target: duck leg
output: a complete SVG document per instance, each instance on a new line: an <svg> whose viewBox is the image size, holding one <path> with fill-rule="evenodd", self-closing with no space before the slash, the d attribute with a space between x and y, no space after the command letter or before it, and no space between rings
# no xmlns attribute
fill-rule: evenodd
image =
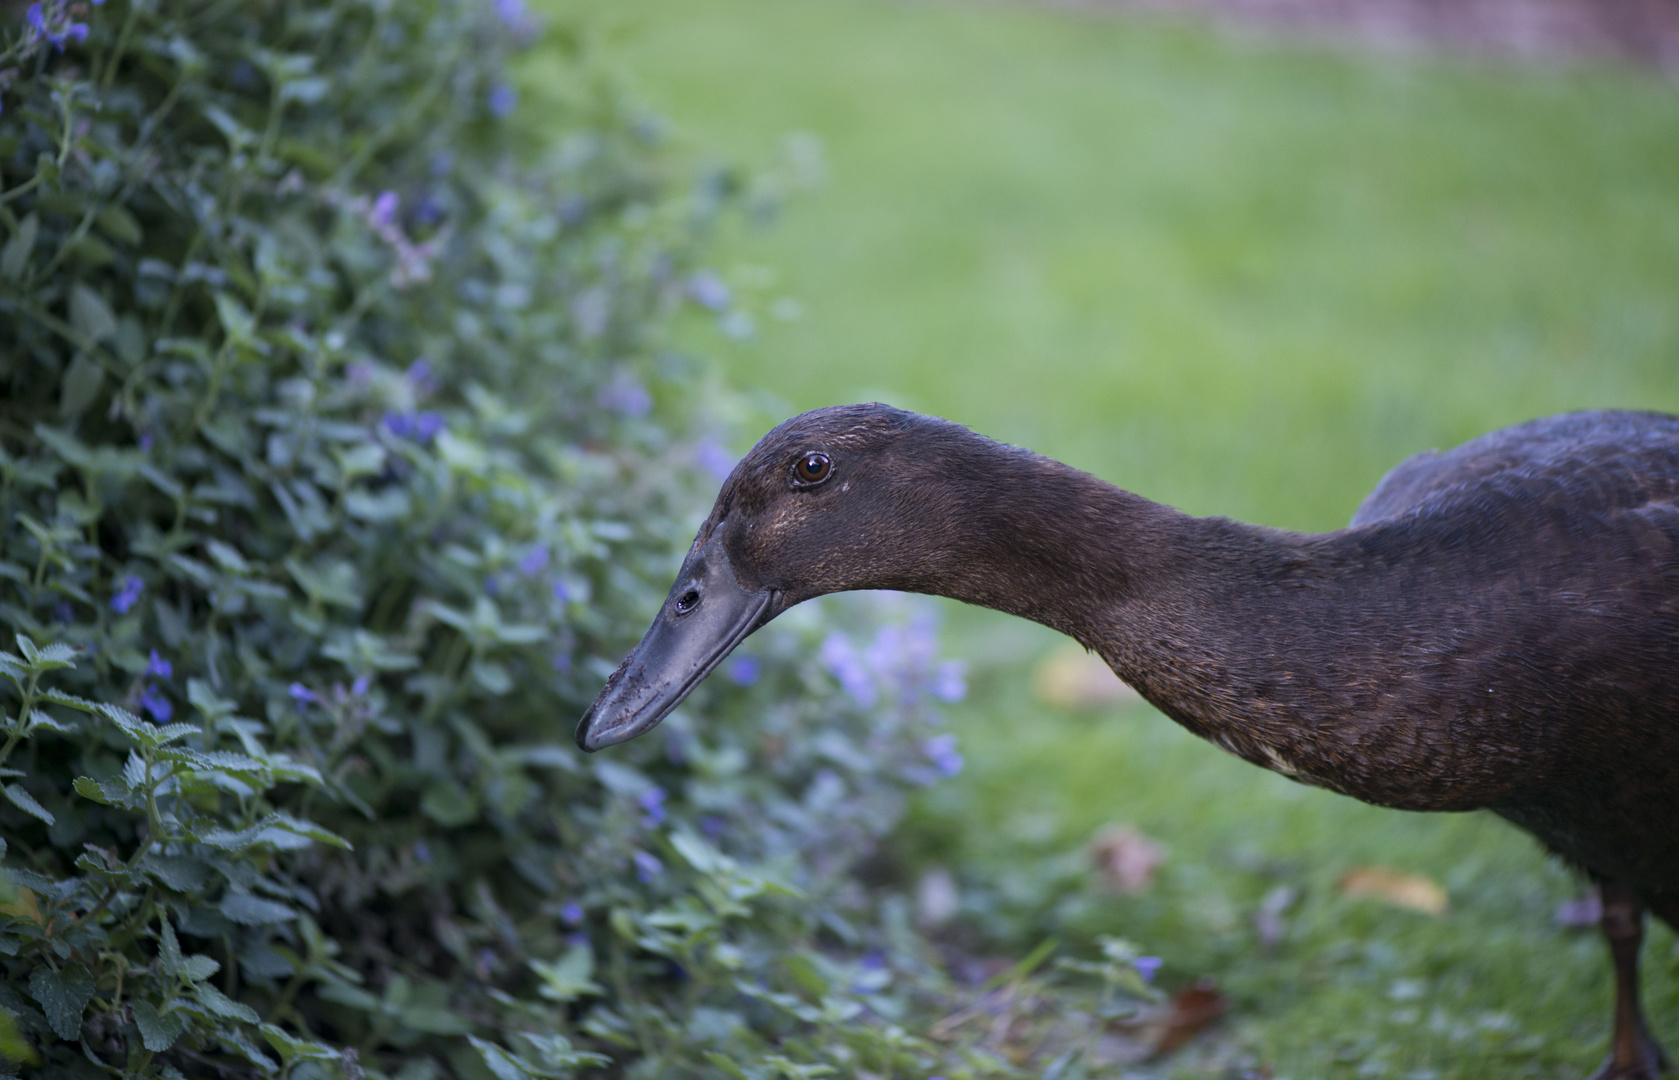
<svg viewBox="0 0 1679 1080"><path fill-rule="evenodd" d="M1600 887L1602 902L1601 927L1614 962L1616 991L1615 1021L1609 1058L1591 1080L1656 1080L1669 1064L1665 1054L1648 1032L1639 1003L1639 981L1637 963L1643 935L1644 905L1633 889L1619 882L1605 881Z"/></svg>

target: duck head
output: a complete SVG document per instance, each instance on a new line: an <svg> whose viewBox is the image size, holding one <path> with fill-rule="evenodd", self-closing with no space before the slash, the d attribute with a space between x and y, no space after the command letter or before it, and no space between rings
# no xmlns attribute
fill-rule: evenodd
<svg viewBox="0 0 1679 1080"><path fill-rule="evenodd" d="M950 515L959 510L948 472L959 464L964 443L988 442L955 424L877 404L823 408L788 420L767 434L725 480L712 512L701 527L668 596L645 635L606 684L575 730L579 747L590 752L634 738L655 726L747 636L793 605L822 594L853 589L927 591L955 558Z"/></svg>

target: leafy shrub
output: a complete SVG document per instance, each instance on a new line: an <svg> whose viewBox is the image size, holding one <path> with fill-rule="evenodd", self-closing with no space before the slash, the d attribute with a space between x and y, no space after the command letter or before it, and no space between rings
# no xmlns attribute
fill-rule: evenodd
<svg viewBox="0 0 1679 1080"><path fill-rule="evenodd" d="M0 1069L63 1076L561 1077L595 1064L629 1075L816 1076L835 1068L901 1075L953 1060L952 1076L1009 1071L996 1054L909 1035L947 991L902 902L863 889L853 871L897 818L906 793L961 765L933 710L960 687L926 626L898 619L862 648L815 609L785 617L653 737L592 760L570 747L570 726L657 603L714 481L719 452L702 418L723 410L696 364L659 346L659 326L684 302L730 315L728 293L698 265L707 227L731 202L726 177L681 192L665 179L654 125L574 48L562 143L539 161L521 155L503 59L536 29L517 2L52 2L30 6L0 57L0 617L10 634L0 766ZM1111 999L1128 977L1110 963L1101 977Z"/></svg>

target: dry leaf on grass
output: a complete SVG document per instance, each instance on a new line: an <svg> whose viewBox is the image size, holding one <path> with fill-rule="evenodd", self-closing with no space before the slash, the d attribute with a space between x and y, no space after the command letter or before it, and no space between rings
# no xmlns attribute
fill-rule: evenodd
<svg viewBox="0 0 1679 1080"><path fill-rule="evenodd" d="M1127 1033L1148 1047L1150 1055L1156 1056L1167 1054L1178 1048L1219 1019L1231 1007L1229 1002L1210 979L1202 979L1192 986L1176 991L1168 1002L1158 1007L1147 1009L1137 1017L1120 1025Z"/></svg>
<svg viewBox="0 0 1679 1080"><path fill-rule="evenodd" d="M1448 909L1448 896L1442 887L1424 875L1407 873L1380 866L1366 866L1352 869L1340 879L1339 887L1343 896L1353 899L1375 899L1393 906L1421 912L1433 916L1442 916Z"/></svg>
<svg viewBox="0 0 1679 1080"><path fill-rule="evenodd" d="M1138 895L1147 891L1152 884L1156 871L1164 860L1166 850L1131 826L1109 826L1099 831L1092 844L1092 856L1101 879L1107 886L1124 895Z"/></svg>
<svg viewBox="0 0 1679 1080"><path fill-rule="evenodd" d="M1138 699L1137 692L1117 677L1101 658L1081 651L1056 651L1037 664L1033 678L1034 693L1039 700L1048 704L1075 709L1090 709Z"/></svg>

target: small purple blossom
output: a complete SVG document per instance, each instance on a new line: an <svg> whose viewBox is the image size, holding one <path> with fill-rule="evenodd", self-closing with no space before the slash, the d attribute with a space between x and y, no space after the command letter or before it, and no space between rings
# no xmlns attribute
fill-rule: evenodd
<svg viewBox="0 0 1679 1080"><path fill-rule="evenodd" d="M320 700L318 694L300 682L293 682L288 688L288 694L301 710L307 704L316 703Z"/></svg>
<svg viewBox="0 0 1679 1080"><path fill-rule="evenodd" d="M490 949L486 947L480 949L475 960L475 972L480 980L487 981L491 978L499 965L497 955Z"/></svg>
<svg viewBox="0 0 1679 1080"><path fill-rule="evenodd" d="M139 436L138 445L142 452L149 452L153 444L153 436L149 433L143 433Z"/></svg>
<svg viewBox="0 0 1679 1080"><path fill-rule="evenodd" d="M572 597L569 588L564 581L556 580L552 586L552 594L555 600L562 604L569 603Z"/></svg>
<svg viewBox="0 0 1679 1080"><path fill-rule="evenodd" d="M585 920L586 912L582 905L575 900L569 900L561 907L560 914L561 919L569 926L578 926Z"/></svg>
<svg viewBox="0 0 1679 1080"><path fill-rule="evenodd" d="M1151 982L1158 971L1163 965L1163 961L1160 957L1146 956L1135 957L1132 963L1134 968L1142 979L1146 982Z"/></svg>
<svg viewBox="0 0 1679 1080"><path fill-rule="evenodd" d="M645 388L626 372L619 372L597 395L597 404L601 407L631 418L641 418L649 413L652 403L651 396Z"/></svg>
<svg viewBox="0 0 1679 1080"><path fill-rule="evenodd" d="M695 451L696 461L720 482L727 479L733 471L738 459L718 443L710 440L700 442Z"/></svg>
<svg viewBox="0 0 1679 1080"><path fill-rule="evenodd" d="M557 651L550 657L550 664L553 670L561 674L568 674L573 669L573 660L570 654L564 651Z"/></svg>
<svg viewBox="0 0 1679 1080"><path fill-rule="evenodd" d="M534 576L545 568L550 560L550 550L545 544L538 544L529 549L518 561L517 566L520 573L527 577Z"/></svg>
<svg viewBox="0 0 1679 1080"><path fill-rule="evenodd" d="M710 839L716 840L724 834L726 822L721 818L715 815L704 815L699 818L698 823L703 834Z"/></svg>
<svg viewBox="0 0 1679 1080"><path fill-rule="evenodd" d="M747 655L736 658L727 669L727 674L731 681L740 686L752 686L759 680L761 664L757 657Z"/></svg>
<svg viewBox="0 0 1679 1080"><path fill-rule="evenodd" d="M693 301L710 310L720 311L728 307L731 300L731 291L718 275L711 271L702 269L691 276L687 284L687 294Z"/></svg>
<svg viewBox="0 0 1679 1080"><path fill-rule="evenodd" d="M155 649L150 650L149 661L144 673L145 677L157 677L167 680L172 678L173 672L172 665L170 661L161 657L157 651Z"/></svg>
<svg viewBox="0 0 1679 1080"><path fill-rule="evenodd" d="M400 200L396 192L387 190L381 193L375 200L367 214L367 222L376 230L387 229L393 224Z"/></svg>
<svg viewBox="0 0 1679 1080"><path fill-rule="evenodd" d="M74 610L71 604L67 601L59 601L54 608L54 616L57 621L61 623L68 623L74 620Z"/></svg>
<svg viewBox="0 0 1679 1080"><path fill-rule="evenodd" d="M351 692L353 696L360 697L366 695L371 685L370 677L364 674L356 678L352 683Z"/></svg>
<svg viewBox="0 0 1679 1080"><path fill-rule="evenodd" d="M664 804L668 794L660 787L655 786L642 793L637 799L638 804L644 812L642 823L644 827L656 827L666 820L667 812Z"/></svg>
<svg viewBox="0 0 1679 1080"><path fill-rule="evenodd" d="M490 92L487 102L491 115L498 119L504 118L513 112L517 106L518 98L517 92L511 84L503 82L496 85Z"/></svg>
<svg viewBox="0 0 1679 1080"><path fill-rule="evenodd" d="M939 774L948 778L960 774L964 766L964 758L957 749L957 739L955 735L946 733L931 737L923 743L923 751Z"/></svg>
<svg viewBox="0 0 1679 1080"><path fill-rule="evenodd" d="M955 703L963 700L967 693L966 676L967 664L960 660L950 660L940 663L935 669L927 691L936 699L945 703Z"/></svg>
<svg viewBox="0 0 1679 1080"><path fill-rule="evenodd" d="M579 931L567 935L562 939L568 947L575 948L588 947L591 943L587 934Z"/></svg>
<svg viewBox="0 0 1679 1080"><path fill-rule="evenodd" d="M633 854L633 860L638 880L644 884L651 882L653 878L662 873L663 867L662 862L654 856L645 852L638 851Z"/></svg>
<svg viewBox="0 0 1679 1080"><path fill-rule="evenodd" d="M158 723L166 723L171 717L173 713L173 704L153 686L147 685L138 700L143 709Z"/></svg>
<svg viewBox="0 0 1679 1080"><path fill-rule="evenodd" d="M138 577L130 574L124 580L120 590L110 599L110 606L118 615L127 614L137 601L144 588L144 582Z"/></svg>
<svg viewBox="0 0 1679 1080"><path fill-rule="evenodd" d="M416 413L387 413L382 419L382 423L386 430L396 437L409 439L428 446L445 428L446 424L440 414L428 411Z"/></svg>
<svg viewBox="0 0 1679 1080"><path fill-rule="evenodd" d="M405 372L405 378L416 394L421 397L428 396L437 390L437 383L429 357L421 356L412 363Z"/></svg>
<svg viewBox="0 0 1679 1080"><path fill-rule="evenodd" d="M432 856L427 845L423 842L415 842L412 846L412 853L416 861L422 864L428 864L432 862Z"/></svg>
<svg viewBox="0 0 1679 1080"><path fill-rule="evenodd" d="M486 594L492 596L499 595L501 588L501 583L497 576L492 574L486 577L483 584L483 589Z"/></svg>
<svg viewBox="0 0 1679 1080"><path fill-rule="evenodd" d="M843 689L860 705L866 708L872 707L878 699L878 690L868 668L848 637L841 632L836 631L823 642L819 652L820 661L840 683Z"/></svg>

